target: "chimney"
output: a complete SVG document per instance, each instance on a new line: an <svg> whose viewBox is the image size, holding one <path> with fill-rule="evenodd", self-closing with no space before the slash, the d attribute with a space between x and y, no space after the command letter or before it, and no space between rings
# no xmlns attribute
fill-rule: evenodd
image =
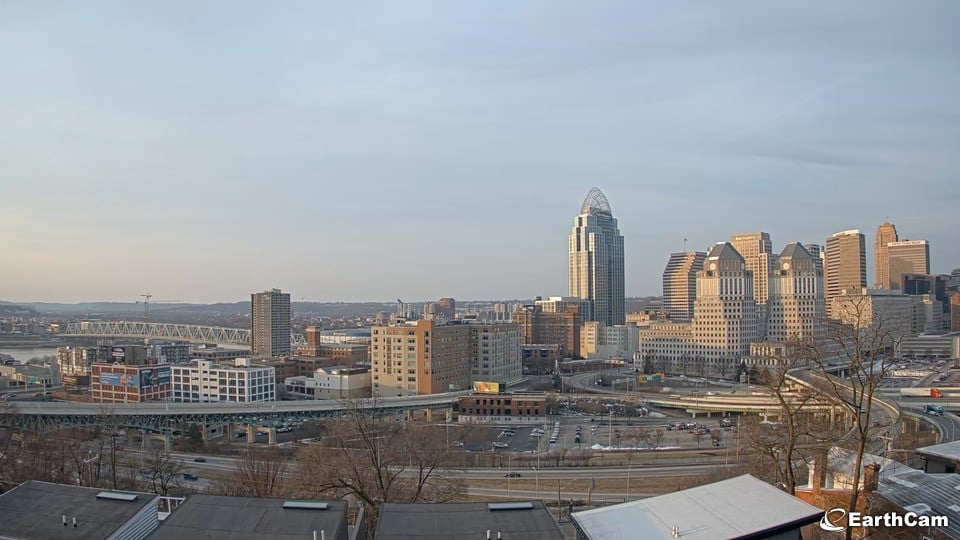
<svg viewBox="0 0 960 540"><path fill-rule="evenodd" d="M67 517L66 515L62 515L62 524L63 526L67 526L68 522Z"/></svg>
<svg viewBox="0 0 960 540"><path fill-rule="evenodd" d="M880 470L881 468L880 464L869 464L864 467L864 471L863 488L865 492L869 493L874 491L878 488Z"/></svg>
<svg viewBox="0 0 960 540"><path fill-rule="evenodd" d="M77 527L78 525L77 518L75 517L72 518L72 523L73 527Z"/></svg>
<svg viewBox="0 0 960 540"><path fill-rule="evenodd" d="M680 531L678 526L674 525L671 532L673 538L679 538L680 536Z"/></svg>

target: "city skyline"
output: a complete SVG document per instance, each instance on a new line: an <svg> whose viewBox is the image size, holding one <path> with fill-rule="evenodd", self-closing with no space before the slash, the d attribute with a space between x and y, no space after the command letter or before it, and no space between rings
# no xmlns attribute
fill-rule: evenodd
<svg viewBox="0 0 960 540"><path fill-rule="evenodd" d="M309 6L283 13L255 6L193 6L187 18L177 6L132 5L92 10L80 5L6 4L1 9L0 59L6 68L0 76L0 141L6 149L0 181L0 299L18 302L132 301L148 290L159 300L237 302L253 291L278 286L296 301L388 301L395 298L527 298L565 293L565 239L583 192L596 184L611 199L624 240L626 296L659 295L663 268L672 252L704 250L738 232L769 231L775 253L792 241L822 244L834 232L856 228L870 235L888 218L905 238L929 240L932 273L947 273L960 265L959 217L950 204L960 198L951 157L960 137L960 75L953 69L960 47L953 28L960 6L944 2L919 11L895 2L839 6L829 3L782 6L743 1L744 8L669 5L635 4L604 10L573 4L551 4L549 25L537 10L425 4L386 5L373 12L355 6ZM873 282L874 249L867 249L867 272Z"/></svg>

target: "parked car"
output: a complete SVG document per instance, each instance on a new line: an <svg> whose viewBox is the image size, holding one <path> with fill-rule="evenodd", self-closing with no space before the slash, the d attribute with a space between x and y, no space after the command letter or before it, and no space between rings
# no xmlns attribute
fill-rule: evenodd
<svg viewBox="0 0 960 540"><path fill-rule="evenodd" d="M194 462L203 463L205 463L207 460L203 457L197 457L193 459Z"/></svg>
<svg viewBox="0 0 960 540"><path fill-rule="evenodd" d="M518 472L510 472L506 474L505 473L505 477L512 478L517 478L521 477L521 474Z"/></svg>
<svg viewBox="0 0 960 540"><path fill-rule="evenodd" d="M183 473L183 478L184 480L193 481L197 481L199 478L195 475L191 473Z"/></svg>

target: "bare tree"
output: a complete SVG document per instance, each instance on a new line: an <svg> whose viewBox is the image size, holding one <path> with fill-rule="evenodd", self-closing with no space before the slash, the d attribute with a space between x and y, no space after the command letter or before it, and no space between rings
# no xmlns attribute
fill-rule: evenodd
<svg viewBox="0 0 960 540"><path fill-rule="evenodd" d="M145 475L150 489L155 493L162 495L167 495L170 490L180 486L179 477L182 473L183 467L183 462L173 456L162 447L156 447L149 455L145 464Z"/></svg>
<svg viewBox="0 0 960 540"><path fill-rule="evenodd" d="M797 457L797 448L801 438L806 434L806 428L810 415L805 409L815 399L817 393L804 387L798 392L790 389L790 371L807 366L807 357L808 343L802 341L798 338L792 338L785 343L784 355L772 364L758 369L759 381L777 400L781 428L776 430L757 430L754 445L760 455L770 457L770 462L776 469L777 481L783 482L787 492L794 495L797 481L793 465Z"/></svg>
<svg viewBox="0 0 960 540"><path fill-rule="evenodd" d="M216 483L210 490L216 493L231 496L266 498L277 498L289 495L293 490L292 483L289 478L291 470L289 461L278 448L250 448L244 452L233 473L228 480Z"/></svg>
<svg viewBox="0 0 960 540"><path fill-rule="evenodd" d="M437 426L408 422L404 424L370 412L362 407L367 400L347 401L348 409L344 419L329 423L329 432L322 444L309 446L301 450L298 459L300 469L298 491L303 496L338 498L351 495L363 504L372 529L375 525L380 504L387 502L445 502L458 499L464 492L463 484L457 479L441 474L439 470L449 455L445 432Z"/></svg>
<svg viewBox="0 0 960 540"><path fill-rule="evenodd" d="M821 343L812 344L809 356L817 372L817 379L827 393L841 403L852 420L853 449L855 454L851 494L847 511L857 511L860 494L860 481L866 447L880 427L875 425L874 418L875 393L881 382L894 365L893 351L899 342L910 330L903 314L889 312L869 295L844 295L838 298L834 306L836 319L825 322L826 339ZM833 376L832 371L845 365L849 375L846 380ZM847 539L851 538L852 528L847 528Z"/></svg>

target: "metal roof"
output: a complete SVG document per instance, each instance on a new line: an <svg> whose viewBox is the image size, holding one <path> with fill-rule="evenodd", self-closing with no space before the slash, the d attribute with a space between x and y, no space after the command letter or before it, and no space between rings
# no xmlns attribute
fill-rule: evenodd
<svg viewBox="0 0 960 540"><path fill-rule="evenodd" d="M912 471L888 477L881 475L877 491L881 496L904 509L923 515L944 515L949 517L949 526L939 529L952 538L960 538L960 474L930 474L916 470Z"/></svg>
<svg viewBox="0 0 960 540"><path fill-rule="evenodd" d="M343 501L322 501L326 506L322 509L306 502L277 499L235 497L204 495L192 495L172 513L148 539L153 540L301 540L311 538L313 531L324 530L326 540L345 540L347 536L347 503Z"/></svg>
<svg viewBox="0 0 960 540"><path fill-rule="evenodd" d="M479 540L486 538L486 531L491 531L491 538L496 538L499 531L503 539L546 540L564 540L564 536L552 516L541 501L531 501L522 507L512 505L510 510L493 510L485 503L427 504L381 504L379 520L375 536L376 540L410 540L414 539Z"/></svg>
<svg viewBox="0 0 960 540"><path fill-rule="evenodd" d="M960 460L960 440L952 442L924 447L915 450L916 453L926 456L933 456L955 461Z"/></svg>
<svg viewBox="0 0 960 540"><path fill-rule="evenodd" d="M104 493L104 489L65 485L34 481L28 481L0 495L0 538L48 540L53 538L69 540L101 540L109 537L133 519L135 515L149 505L156 505L158 495L150 493L136 493L137 499L132 501L98 498L98 494ZM67 516L68 526L63 525L63 515ZM73 517L77 517L77 527L72 526Z"/></svg>
<svg viewBox="0 0 960 540"><path fill-rule="evenodd" d="M819 520L823 511L750 475L743 475L731 479L651 498L573 514L573 519L588 540L622 540L640 538L653 540L674 538L672 532L675 526L679 529L680 537L687 540L718 540L739 538L750 535L799 527Z"/></svg>

